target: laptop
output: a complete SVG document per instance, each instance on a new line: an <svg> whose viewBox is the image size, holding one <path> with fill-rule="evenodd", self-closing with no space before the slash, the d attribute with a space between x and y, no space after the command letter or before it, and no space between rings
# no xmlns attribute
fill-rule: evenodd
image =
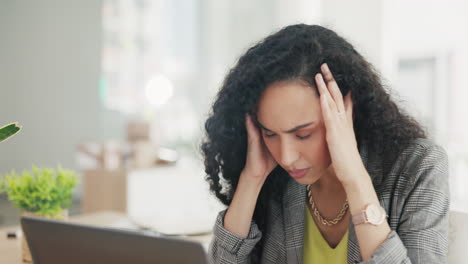
<svg viewBox="0 0 468 264"><path fill-rule="evenodd" d="M139 231L94 227L34 217L21 217L21 225L30 249L34 264L58 264L99 263L126 264L130 263L149 264L161 263L176 264L207 264L205 249L200 243L180 239L144 234Z"/></svg>

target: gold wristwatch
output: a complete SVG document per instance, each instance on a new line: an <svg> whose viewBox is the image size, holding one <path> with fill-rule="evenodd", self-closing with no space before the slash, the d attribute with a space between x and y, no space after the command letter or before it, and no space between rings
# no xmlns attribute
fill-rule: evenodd
<svg viewBox="0 0 468 264"><path fill-rule="evenodd" d="M370 224L376 226L377 226L383 223L387 216L385 210L382 206L374 204L368 204L363 211L360 212L352 216L352 221L355 226L361 224Z"/></svg>

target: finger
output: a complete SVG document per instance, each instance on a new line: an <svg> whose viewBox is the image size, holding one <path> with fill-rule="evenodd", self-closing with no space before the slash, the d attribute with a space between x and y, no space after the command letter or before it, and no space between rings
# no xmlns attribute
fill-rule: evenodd
<svg viewBox="0 0 468 264"><path fill-rule="evenodd" d="M326 84L323 78L322 74L318 73L315 78L315 79L320 95L321 99L323 97L327 97L328 100L324 100L324 103L327 103L330 109L331 110L336 112L337 111L336 104L335 104L333 99L330 94Z"/></svg>
<svg viewBox="0 0 468 264"><path fill-rule="evenodd" d="M331 113L330 105L328 101L330 100L330 97L326 96L327 95L322 95L320 98L320 99L322 114L326 129L327 129L331 128L332 124L333 117Z"/></svg>
<svg viewBox="0 0 468 264"><path fill-rule="evenodd" d="M327 85L329 91L336 104L338 112L344 112L345 109L343 101L343 96L339 88L337 83L334 78L327 64L325 63L321 65L321 69L324 79Z"/></svg>

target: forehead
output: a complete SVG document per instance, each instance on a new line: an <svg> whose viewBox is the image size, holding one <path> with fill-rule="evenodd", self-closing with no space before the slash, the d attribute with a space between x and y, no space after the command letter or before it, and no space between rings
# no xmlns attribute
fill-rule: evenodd
<svg viewBox="0 0 468 264"><path fill-rule="evenodd" d="M274 83L268 86L262 94L258 103L257 117L259 122L266 127L272 130L288 130L298 125L313 121L319 121L323 118L321 116L320 101L318 96L316 93L315 88L303 82L297 81L284 81Z"/></svg>

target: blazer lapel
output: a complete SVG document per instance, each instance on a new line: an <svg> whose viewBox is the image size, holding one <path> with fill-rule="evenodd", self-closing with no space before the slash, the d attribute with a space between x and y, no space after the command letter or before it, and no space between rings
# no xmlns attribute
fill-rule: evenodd
<svg viewBox="0 0 468 264"><path fill-rule="evenodd" d="M349 226L348 242L347 263L350 264L358 262L361 262L360 248L359 247L354 227L354 226L351 220Z"/></svg>
<svg viewBox="0 0 468 264"><path fill-rule="evenodd" d="M287 184L283 199L284 224L285 238L286 252L287 264L297 264L302 263L303 249L304 231L305 223L304 219L305 215L306 185L298 184L294 179L290 179Z"/></svg>

